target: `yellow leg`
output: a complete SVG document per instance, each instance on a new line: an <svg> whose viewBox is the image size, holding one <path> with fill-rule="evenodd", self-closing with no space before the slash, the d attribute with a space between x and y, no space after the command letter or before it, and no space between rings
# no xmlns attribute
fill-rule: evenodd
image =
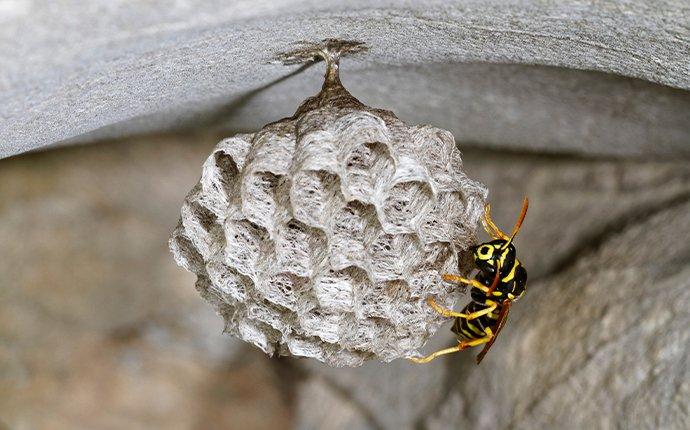
<svg viewBox="0 0 690 430"><path fill-rule="evenodd" d="M473 312L469 314L466 314L464 318L468 320L472 320L488 314L494 311L497 307L497 303L496 303L492 301L487 301L488 305L490 306L479 311Z"/></svg>
<svg viewBox="0 0 690 430"><path fill-rule="evenodd" d="M490 210L490 204L486 204L484 210L484 214L482 219L482 223L486 232L494 239L502 239L506 240L510 237L500 230L493 221L491 217Z"/></svg>
<svg viewBox="0 0 690 430"><path fill-rule="evenodd" d="M449 309L444 308L437 303L432 297L427 298L427 302L436 312L445 317L451 317L455 318L460 317L465 318L466 314L455 312Z"/></svg>
<svg viewBox="0 0 690 430"><path fill-rule="evenodd" d="M413 357L407 359L419 364L427 363L431 361L440 356L461 351L467 348L479 345L490 341L493 336L490 329L487 329L487 336L477 339L470 341L462 341L456 346L437 351L425 357L421 358Z"/></svg>
<svg viewBox="0 0 690 430"><path fill-rule="evenodd" d="M462 283L470 285L479 289L485 293L489 291L489 287L482 284L478 281L473 279L467 279L456 275L448 274L444 274L442 277L443 281L450 282Z"/></svg>
<svg viewBox="0 0 690 430"><path fill-rule="evenodd" d="M456 346L437 351L423 358L413 357L407 359L419 364L427 363L442 355L458 352L468 347L463 345L465 344L461 342Z"/></svg>
<svg viewBox="0 0 690 430"><path fill-rule="evenodd" d="M490 304L490 306L482 310L467 314L452 311L452 310L444 308L437 303L432 297L427 298L427 302L436 312L445 317L462 318L469 320L475 319L492 312L496 309L497 305L494 301L488 301Z"/></svg>
<svg viewBox="0 0 690 430"><path fill-rule="evenodd" d="M493 337L493 334L487 334L487 336L467 342L467 344L466 348L475 346L489 342Z"/></svg>

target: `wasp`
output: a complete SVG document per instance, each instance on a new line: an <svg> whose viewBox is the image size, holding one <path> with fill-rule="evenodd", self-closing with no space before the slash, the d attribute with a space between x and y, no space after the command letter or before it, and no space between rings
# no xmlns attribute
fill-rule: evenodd
<svg viewBox="0 0 690 430"><path fill-rule="evenodd" d="M473 280L450 274L445 274L441 277L447 282L471 285L471 301L460 313L441 307L431 296L426 300L432 308L442 316L455 319L451 330L458 338L458 345L440 350L422 358L414 357L409 360L419 363L427 363L442 355L458 352L467 348L484 344L484 348L477 357L477 365L481 362L493 344L506 322L511 304L522 297L525 292L527 277L526 271L516 256L516 250L512 242L519 230L526 215L528 207L528 199L524 198L521 212L510 236L501 231L492 220L490 212L490 204L485 206L482 222L485 230L493 240L478 245L471 248L476 267L479 271Z"/></svg>

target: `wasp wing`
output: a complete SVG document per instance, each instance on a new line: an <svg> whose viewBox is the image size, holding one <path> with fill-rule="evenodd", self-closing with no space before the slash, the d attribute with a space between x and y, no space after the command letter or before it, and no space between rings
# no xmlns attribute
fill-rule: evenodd
<svg viewBox="0 0 690 430"><path fill-rule="evenodd" d="M511 301L507 299L503 301L501 310L498 317L497 321L492 330L494 334L492 338L485 346L482 351L478 355L476 360L478 365L482 361L484 357L488 352L504 326L507 319L511 304Z"/></svg>

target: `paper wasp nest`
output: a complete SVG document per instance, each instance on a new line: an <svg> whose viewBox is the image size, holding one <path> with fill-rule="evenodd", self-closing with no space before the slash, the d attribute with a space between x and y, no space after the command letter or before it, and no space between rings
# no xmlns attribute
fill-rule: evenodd
<svg viewBox="0 0 690 430"><path fill-rule="evenodd" d="M461 157L451 133L428 125L410 126L398 120L392 112L366 107L341 86L338 76L339 54L361 50L359 43L327 41L284 58L297 63L321 54L329 66L322 92L304 102L293 116L267 125L255 134L241 134L221 141L204 164L201 179L185 199L180 221L169 242L177 263L198 275L197 289L225 320L225 330L271 354L311 357L335 366L355 366L372 357L387 361L414 354L436 330L442 321L424 300L432 293L442 303L451 306L458 297L458 288L442 283L441 272L458 273L458 253L473 245L475 229L487 191L463 173Z"/></svg>

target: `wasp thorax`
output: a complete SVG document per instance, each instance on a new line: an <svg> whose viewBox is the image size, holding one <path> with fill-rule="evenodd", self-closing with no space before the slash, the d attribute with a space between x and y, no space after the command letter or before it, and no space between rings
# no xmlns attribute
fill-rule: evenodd
<svg viewBox="0 0 690 430"><path fill-rule="evenodd" d="M361 45L327 40L322 44L311 45L283 58L291 61L322 56L329 67L322 92L304 102L293 116L268 125L256 133L238 135L220 142L204 164L201 179L185 200L180 221L169 243L178 263L198 275L197 289L225 320L225 330L271 354L311 357L336 366L354 366L374 357L385 361L414 354L443 322L424 301L432 294L446 305L454 304L458 289L441 281L440 273L457 270L457 252L467 249L474 241L474 232L484 204L486 190L463 173L461 156L450 133L431 126L409 126L390 112L369 108L350 95L338 80L338 59L342 53L361 49Z"/></svg>

